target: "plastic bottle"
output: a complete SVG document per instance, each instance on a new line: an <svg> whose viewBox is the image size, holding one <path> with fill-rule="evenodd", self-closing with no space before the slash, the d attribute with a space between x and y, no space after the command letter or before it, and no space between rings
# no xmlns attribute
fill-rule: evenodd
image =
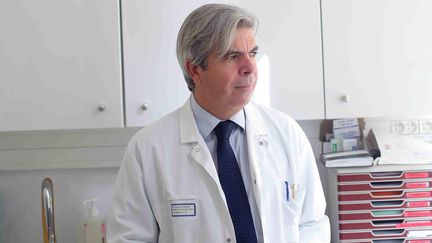
<svg viewBox="0 0 432 243"><path fill-rule="evenodd" d="M105 222L104 218L99 215L99 209L98 209L96 204L98 200L97 198L91 198L84 201L83 204L85 206L89 205L89 212L87 216L84 218L83 228L84 226L84 235L85 243L105 243Z"/></svg>

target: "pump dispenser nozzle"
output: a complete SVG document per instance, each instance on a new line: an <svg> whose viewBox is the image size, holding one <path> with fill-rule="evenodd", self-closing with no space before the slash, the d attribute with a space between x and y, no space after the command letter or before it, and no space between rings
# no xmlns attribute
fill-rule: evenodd
<svg viewBox="0 0 432 243"><path fill-rule="evenodd" d="M98 202L98 198L92 198L85 200L83 203L84 206L90 205L89 209L89 213L88 216L93 217L98 217L99 215L99 210L96 204Z"/></svg>

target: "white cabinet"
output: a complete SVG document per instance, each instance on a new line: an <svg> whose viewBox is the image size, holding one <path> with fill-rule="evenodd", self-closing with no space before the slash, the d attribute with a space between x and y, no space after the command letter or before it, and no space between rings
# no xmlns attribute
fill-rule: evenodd
<svg viewBox="0 0 432 243"><path fill-rule="evenodd" d="M432 67L432 14L432 0L322 0L322 9L323 41L325 78L326 118L351 117L421 116L426 115L432 115Z"/></svg>
<svg viewBox="0 0 432 243"><path fill-rule="evenodd" d="M182 105L190 94L180 69L175 53L177 33L186 16L193 10L210 1L202 0L144 0L94 0L82 1L60 0L44 0L37 2L29 0L17 0L3 2L0 11L0 82L0 131L93 128L132 126L145 126ZM260 1L228 0L220 2L241 6L256 14L260 21L256 42L260 48L258 57L259 79L254 98L258 102L267 104L291 115L296 119L320 119L324 117L320 32L320 17L319 0L280 0L269 3ZM124 83L122 87L122 57L124 69ZM102 105L105 109L98 110ZM121 43L123 52L121 57Z"/></svg>
<svg viewBox="0 0 432 243"><path fill-rule="evenodd" d="M45 129L119 127L123 126L120 46L119 21L119 2L115 0L89 0L83 1L61 0L16 0L1 2L0 15L0 130L40 130ZM102 104L106 108L102 111L97 110Z"/></svg>
<svg viewBox="0 0 432 243"><path fill-rule="evenodd" d="M232 0L234 1L217 1L243 7L258 16L260 21L257 37L257 44L260 49L258 58L259 78L254 97L255 101L267 104L291 115L296 119L323 119L324 115L321 47L320 16L319 1L313 0L280 0L269 3L260 1ZM147 125L172 110L182 105L190 93L185 82L178 63L175 50L177 34L183 21L190 12L200 6L211 1L163 0L124 0L122 4L123 40L126 115L126 126L138 126ZM141 109L142 104L147 105L145 110Z"/></svg>

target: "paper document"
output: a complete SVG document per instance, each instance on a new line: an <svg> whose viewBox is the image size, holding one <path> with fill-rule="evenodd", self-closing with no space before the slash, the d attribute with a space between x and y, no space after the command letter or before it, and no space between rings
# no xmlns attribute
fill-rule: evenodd
<svg viewBox="0 0 432 243"><path fill-rule="evenodd" d="M397 135L389 133L370 130L366 140L368 149L375 148L377 147L380 150L381 154L380 158L376 159L378 164L421 164L432 163L432 144L409 136Z"/></svg>

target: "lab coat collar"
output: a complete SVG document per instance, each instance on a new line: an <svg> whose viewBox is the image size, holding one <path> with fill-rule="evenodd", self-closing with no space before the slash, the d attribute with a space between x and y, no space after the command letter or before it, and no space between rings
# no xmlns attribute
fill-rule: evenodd
<svg viewBox="0 0 432 243"><path fill-rule="evenodd" d="M263 136L267 136L268 135L268 131L266 127L261 114L258 110L257 106L252 103L248 103L244 108L246 116L246 131L252 131L257 135Z"/></svg>
<svg viewBox="0 0 432 243"><path fill-rule="evenodd" d="M198 142L200 134L194 117L190 103L190 97L185 103L179 110L179 120L180 136L181 144L188 143Z"/></svg>

